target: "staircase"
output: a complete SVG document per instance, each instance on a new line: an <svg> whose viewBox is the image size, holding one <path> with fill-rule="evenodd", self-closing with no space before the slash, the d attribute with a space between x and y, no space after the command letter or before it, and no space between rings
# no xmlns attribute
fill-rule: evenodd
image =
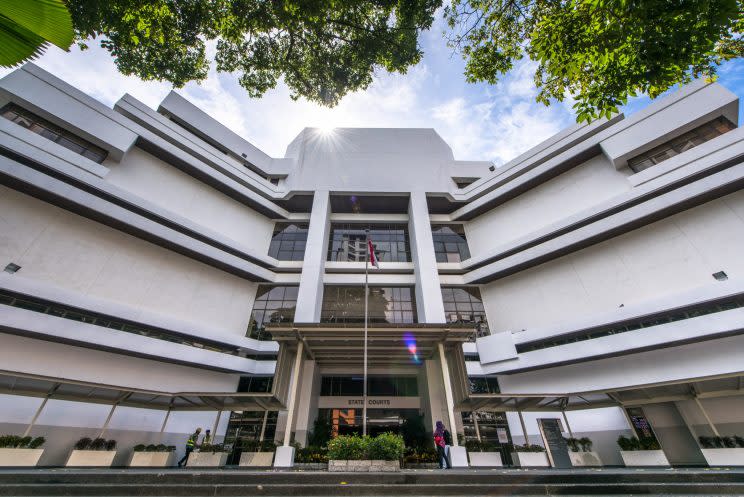
<svg viewBox="0 0 744 497"><path fill-rule="evenodd" d="M744 469L674 469L530 470L483 469L479 470L413 470L386 474L277 471L169 469L155 470L133 469L60 469L0 469L0 496L227 496L376 496L380 495L413 496L620 495L634 494L655 495L744 495Z"/></svg>

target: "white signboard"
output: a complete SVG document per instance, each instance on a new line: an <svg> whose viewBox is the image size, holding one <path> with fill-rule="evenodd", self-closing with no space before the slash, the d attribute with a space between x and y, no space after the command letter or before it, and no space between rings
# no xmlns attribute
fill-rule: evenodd
<svg viewBox="0 0 744 497"><path fill-rule="evenodd" d="M368 397L367 409L420 409L420 397ZM363 397L322 396L320 396L318 406L320 408L363 408Z"/></svg>
<svg viewBox="0 0 744 497"><path fill-rule="evenodd" d="M507 430L504 428L496 428L498 439L501 444L506 444L509 442L508 437Z"/></svg>

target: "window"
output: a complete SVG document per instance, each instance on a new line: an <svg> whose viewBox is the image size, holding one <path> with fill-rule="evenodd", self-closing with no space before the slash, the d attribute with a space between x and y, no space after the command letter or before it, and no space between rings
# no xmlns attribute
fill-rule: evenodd
<svg viewBox="0 0 744 497"><path fill-rule="evenodd" d="M432 233L435 253L437 262L458 262L470 258L470 254L463 226L461 225L432 225Z"/></svg>
<svg viewBox="0 0 744 497"><path fill-rule="evenodd" d="M414 289L410 287L369 287L369 300L368 317L370 323L415 323L417 319ZM325 286L321 314L321 322L348 323L364 323L364 288L360 286Z"/></svg>
<svg viewBox="0 0 744 497"><path fill-rule="evenodd" d="M9 104L0 111L3 117L70 150L95 162L100 163L106 158L107 152L103 149L77 136L14 104Z"/></svg>
<svg viewBox="0 0 744 497"><path fill-rule="evenodd" d="M308 225L295 223L277 223L275 227L269 249L269 256L273 257L279 260L292 261L302 261L304 257L308 233Z"/></svg>
<svg viewBox="0 0 744 497"><path fill-rule="evenodd" d="M238 384L237 392L266 393L271 392L273 381L273 376L241 376Z"/></svg>
<svg viewBox="0 0 744 497"><path fill-rule="evenodd" d="M257 292L257 296L255 300L248 331L245 335L259 340L272 340L271 335L265 329L266 323L292 322L294 319L298 290L298 286L280 286L260 285Z"/></svg>
<svg viewBox="0 0 744 497"><path fill-rule="evenodd" d="M494 376L481 376L477 377L474 376L468 377L470 393L475 394L496 394L500 393L500 388L498 383L498 379Z"/></svg>
<svg viewBox="0 0 744 497"><path fill-rule="evenodd" d="M395 396L414 397L418 396L418 389L417 378L414 376L403 376L399 377L383 376L368 376L368 396ZM323 376L321 383L321 396L363 396L363 376Z"/></svg>
<svg viewBox="0 0 744 497"><path fill-rule="evenodd" d="M716 119L678 137L628 160L628 165L633 171L637 173L677 155L736 128L735 125L722 116Z"/></svg>
<svg viewBox="0 0 744 497"><path fill-rule="evenodd" d="M369 238L372 242L379 261L384 262L407 262L411 261L410 248L407 224L393 224L387 225L377 224L373 225L357 224L332 224L331 230L327 261L336 261L364 262L366 258L366 243L367 235L365 230L369 228Z"/></svg>
<svg viewBox="0 0 744 497"><path fill-rule="evenodd" d="M475 287L442 287L441 289L446 321L450 323L472 323L476 325L477 332L477 336L484 336L490 334L488 326L487 319L480 293L479 288Z"/></svg>

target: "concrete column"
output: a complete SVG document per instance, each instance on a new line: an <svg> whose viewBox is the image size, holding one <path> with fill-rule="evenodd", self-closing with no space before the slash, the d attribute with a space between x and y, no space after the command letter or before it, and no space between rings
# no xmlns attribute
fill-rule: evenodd
<svg viewBox="0 0 744 497"><path fill-rule="evenodd" d="M287 403L287 415L283 441L283 446L276 448L274 467L292 467L294 463L294 447L290 446L293 421L294 423L295 406L297 399L297 389L299 382L304 351L304 343L298 340L298 346L292 373L292 378L290 383L289 392Z"/></svg>
<svg viewBox="0 0 744 497"><path fill-rule="evenodd" d="M410 197L409 212L409 234L412 257L415 266L416 284L415 288L418 322L425 323L442 323L446 322L436 261L427 202L425 192L412 192Z"/></svg>
<svg viewBox="0 0 744 497"><path fill-rule="evenodd" d="M265 433L267 422L268 416L268 412L270 411L265 411L263 416L262 425L259 437L259 442L263 442L265 438Z"/></svg>
<svg viewBox="0 0 744 497"><path fill-rule="evenodd" d="M453 467L469 467L466 449L464 447L460 447L457 438L456 423L454 411L454 404L449 371L448 364L443 344L439 342L438 348L442 371L445 396L449 421L450 432L452 436L453 445L450 449L450 462Z"/></svg>
<svg viewBox="0 0 744 497"><path fill-rule="evenodd" d="M328 191L319 190L315 192L310 219L306 248L304 257L294 321L300 323L319 323L323 292L324 271L328 248L330 224L330 200Z"/></svg>
<svg viewBox="0 0 744 497"><path fill-rule="evenodd" d="M305 446L307 443L307 435L312 430L312 426L315 420L318 406L318 399L320 391L320 379L316 362L312 360L307 360L303 363L298 390L298 398L295 417L295 441Z"/></svg>
<svg viewBox="0 0 744 497"><path fill-rule="evenodd" d="M219 422L223 411L219 410L217 413L213 427L212 432L212 443L216 443L217 433L218 428L219 426Z"/></svg>

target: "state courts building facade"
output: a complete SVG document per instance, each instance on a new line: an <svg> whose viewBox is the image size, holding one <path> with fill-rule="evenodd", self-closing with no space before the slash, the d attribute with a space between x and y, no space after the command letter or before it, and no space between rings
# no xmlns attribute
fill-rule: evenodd
<svg viewBox="0 0 744 497"><path fill-rule="evenodd" d="M369 270L369 432L394 430L419 415L428 431L440 419L467 440L482 439L504 447L509 443L541 443L535 419L557 417L573 435L591 437L606 464L621 464L614 439L648 424L673 464L703 463L697 436L744 434L744 133L738 126L738 98L718 84L693 83L630 116L572 126L497 169L488 162L459 160L433 129L304 129L288 146L284 158L270 157L173 92L154 110L126 94L112 109L35 66L29 64L0 80L0 423L1 432L46 435L49 447L41 464L60 464L76 437L102 435L119 439L120 465L133 444L160 441L180 445L194 427L213 428L228 441L263 438L305 444L319 417L336 433L358 433L361 425L364 242L367 229L380 258L380 269Z"/></svg>

